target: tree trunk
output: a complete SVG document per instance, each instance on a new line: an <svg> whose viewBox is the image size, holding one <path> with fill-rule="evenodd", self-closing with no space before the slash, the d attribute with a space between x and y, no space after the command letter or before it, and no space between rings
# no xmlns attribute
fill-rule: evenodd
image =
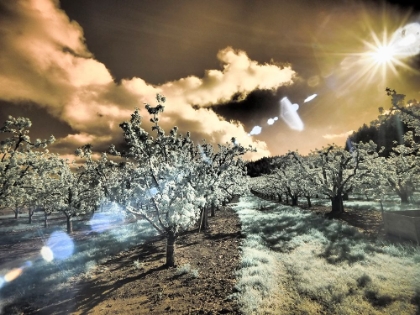
<svg viewBox="0 0 420 315"><path fill-rule="evenodd" d="M19 209L15 209L17 210L14 210L15 217L13 218L18 219L18 217Z"/></svg>
<svg viewBox="0 0 420 315"><path fill-rule="evenodd" d="M208 228L208 210L206 206L204 206L201 210L201 216L200 214L201 219L200 222L200 226L199 230L207 230Z"/></svg>
<svg viewBox="0 0 420 315"><path fill-rule="evenodd" d="M298 196L291 196L292 202L292 206L297 206L298 204Z"/></svg>
<svg viewBox="0 0 420 315"><path fill-rule="evenodd" d="M409 198L409 194L405 192L402 192L398 194L401 200L401 204L409 204L410 202Z"/></svg>
<svg viewBox="0 0 420 315"><path fill-rule="evenodd" d="M349 199L349 195L347 192L343 194L343 199L344 201L348 201Z"/></svg>
<svg viewBox="0 0 420 315"><path fill-rule="evenodd" d="M166 255L166 267L174 267L175 265L175 245L177 237L177 236L174 232L170 231L167 236Z"/></svg>
<svg viewBox="0 0 420 315"><path fill-rule="evenodd" d="M339 194L335 196L330 198L332 203L332 208L331 213L335 214L339 214L344 213L343 198L341 193L339 193Z"/></svg>
<svg viewBox="0 0 420 315"><path fill-rule="evenodd" d="M209 216L214 217L215 215L215 206L213 202L211 205L211 215Z"/></svg>
<svg viewBox="0 0 420 315"><path fill-rule="evenodd" d="M32 224L32 219L34 212L34 208L33 210L30 206L28 209L28 223L31 224Z"/></svg>
<svg viewBox="0 0 420 315"><path fill-rule="evenodd" d="M312 204L311 206L311 197L310 196L306 196L308 208L311 208Z"/></svg>
<svg viewBox="0 0 420 315"><path fill-rule="evenodd" d="M278 202L282 202L282 195L279 193L277 194L278 198Z"/></svg>
<svg viewBox="0 0 420 315"><path fill-rule="evenodd" d="M47 228L48 226L48 215L45 211L44 213L44 227Z"/></svg>
<svg viewBox="0 0 420 315"><path fill-rule="evenodd" d="M70 234L73 232L73 226L72 222L73 223L71 219L71 216L67 216L67 233Z"/></svg>
<svg viewBox="0 0 420 315"><path fill-rule="evenodd" d="M289 205L289 197L286 193L286 204Z"/></svg>

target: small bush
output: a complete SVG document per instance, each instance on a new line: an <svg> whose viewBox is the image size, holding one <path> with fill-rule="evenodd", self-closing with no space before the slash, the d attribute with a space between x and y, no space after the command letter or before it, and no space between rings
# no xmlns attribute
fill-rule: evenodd
<svg viewBox="0 0 420 315"><path fill-rule="evenodd" d="M185 264L177 268L175 275L180 276L185 274L189 274L194 278L198 278L199 276L199 274L198 269L191 269L191 265L188 263L189 264Z"/></svg>
<svg viewBox="0 0 420 315"><path fill-rule="evenodd" d="M144 263L140 262L138 259L134 261L133 264L134 265L136 269L143 269L143 264Z"/></svg>
<svg viewBox="0 0 420 315"><path fill-rule="evenodd" d="M358 277L357 282L358 287L365 287L370 283L372 282L371 278L367 275L366 274L362 275L359 279Z"/></svg>

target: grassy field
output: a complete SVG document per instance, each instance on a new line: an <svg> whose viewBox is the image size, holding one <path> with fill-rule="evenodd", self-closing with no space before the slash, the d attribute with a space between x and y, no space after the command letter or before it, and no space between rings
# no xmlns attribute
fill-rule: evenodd
<svg viewBox="0 0 420 315"><path fill-rule="evenodd" d="M379 239L372 238L360 233L354 228L346 224L294 208L263 200L253 196L244 196L234 207L241 219L243 232L246 236L242 246L242 259L238 275L237 293L231 297L238 299L244 314L420 314L420 250L418 246L395 244Z"/></svg>

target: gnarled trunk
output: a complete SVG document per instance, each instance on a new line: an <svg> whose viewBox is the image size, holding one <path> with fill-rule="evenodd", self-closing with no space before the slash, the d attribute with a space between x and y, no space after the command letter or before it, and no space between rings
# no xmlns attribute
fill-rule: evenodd
<svg viewBox="0 0 420 315"><path fill-rule="evenodd" d="M398 194L401 200L401 204L409 204L410 202L409 198L409 194L406 192L405 191L398 193Z"/></svg>
<svg viewBox="0 0 420 315"><path fill-rule="evenodd" d="M339 214L344 213L343 198L341 193L340 193L335 196L330 198L332 203L332 206L331 213L335 214Z"/></svg>
<svg viewBox="0 0 420 315"><path fill-rule="evenodd" d="M166 256L166 267L174 267L175 265L175 245L177 237L177 234L172 231L169 231L167 234Z"/></svg>
<svg viewBox="0 0 420 315"><path fill-rule="evenodd" d="M292 202L292 206L297 206L298 204L298 196L294 195L295 196L291 196Z"/></svg>

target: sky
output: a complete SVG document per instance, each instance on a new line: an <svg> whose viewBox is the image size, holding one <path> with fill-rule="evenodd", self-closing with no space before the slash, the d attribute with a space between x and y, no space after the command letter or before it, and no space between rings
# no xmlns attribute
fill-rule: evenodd
<svg viewBox="0 0 420 315"><path fill-rule="evenodd" d="M204 139L212 143L225 143L233 137L244 146L252 145L258 151L245 157L252 160L296 150L303 154L332 143L343 146L349 133L377 117L379 107L389 108L391 104L385 92L387 86L412 99L420 99L420 54L399 55L381 63L374 56L381 45L387 47L394 33L408 25L420 22L420 5L404 1L296 0L266 0L262 1L240 0L165 0L149 1L127 0L0 0L0 123L9 115L29 117L33 123L31 138L45 138L52 134L58 139L50 150L70 158L77 147L91 142L97 152L105 151L111 143L118 145L122 141L121 122L128 120L136 107L140 108L143 118L143 127L149 129L151 124L143 103L155 104L155 94L160 93L166 96L165 111L161 116L161 123L166 131L177 125L181 133L190 131L195 142ZM261 127L261 133L249 135L255 126ZM314 100L303 102L307 97L315 94ZM286 96L290 103L281 105Z"/></svg>

